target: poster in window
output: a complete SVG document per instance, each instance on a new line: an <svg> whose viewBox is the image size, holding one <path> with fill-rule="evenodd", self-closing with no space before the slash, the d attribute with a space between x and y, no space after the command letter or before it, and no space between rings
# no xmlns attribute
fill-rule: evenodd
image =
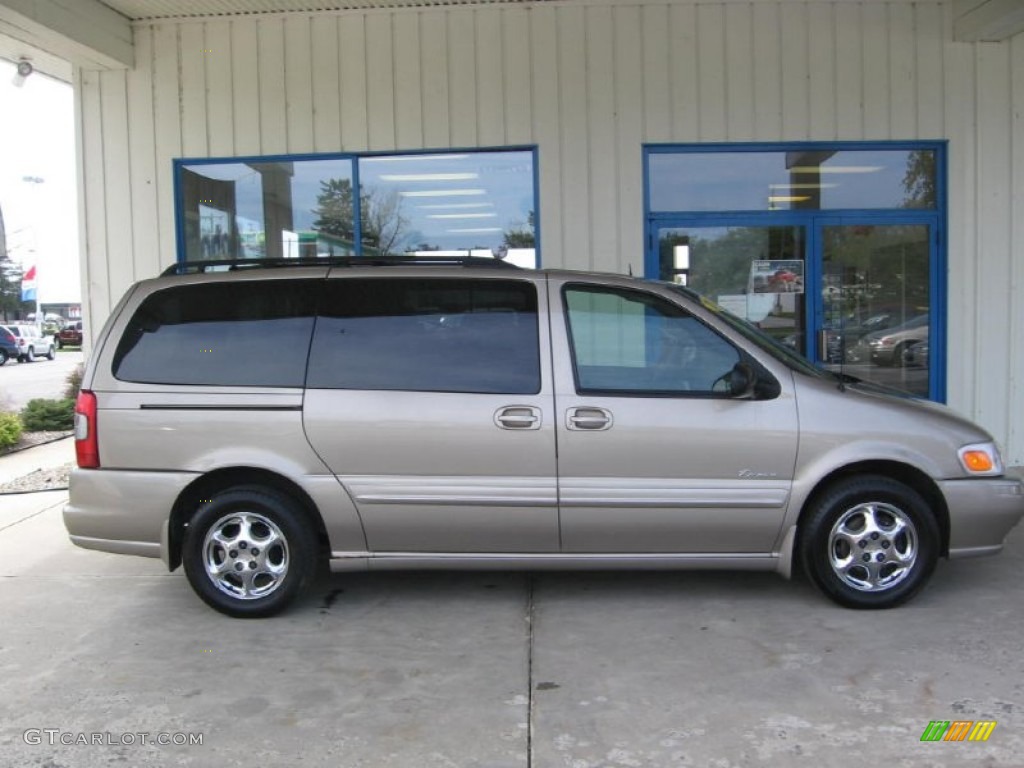
<svg viewBox="0 0 1024 768"><path fill-rule="evenodd" d="M751 263L750 284L749 292L764 294L804 294L804 262L800 260L756 260Z"/></svg>

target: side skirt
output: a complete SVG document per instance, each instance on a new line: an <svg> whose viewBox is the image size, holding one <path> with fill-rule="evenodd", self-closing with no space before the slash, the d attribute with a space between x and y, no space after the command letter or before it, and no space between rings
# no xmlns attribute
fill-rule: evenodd
<svg viewBox="0 0 1024 768"><path fill-rule="evenodd" d="M332 572L371 570L577 570L719 570L780 571L779 554L716 553L712 554L572 554L466 553L344 552L332 552L330 567Z"/></svg>

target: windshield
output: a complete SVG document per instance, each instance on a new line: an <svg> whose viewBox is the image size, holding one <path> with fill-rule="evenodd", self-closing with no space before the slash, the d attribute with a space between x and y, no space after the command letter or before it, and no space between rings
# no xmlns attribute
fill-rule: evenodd
<svg viewBox="0 0 1024 768"><path fill-rule="evenodd" d="M821 378L831 378L835 375L816 366L801 355L772 338L751 323L732 314L707 297L694 291L674 283L660 282L673 291L702 306L717 315L720 320L759 348L794 370Z"/></svg>

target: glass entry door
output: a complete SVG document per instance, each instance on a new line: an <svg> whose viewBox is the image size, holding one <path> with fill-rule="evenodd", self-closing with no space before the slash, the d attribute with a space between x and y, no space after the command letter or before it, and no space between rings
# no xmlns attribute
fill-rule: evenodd
<svg viewBox="0 0 1024 768"><path fill-rule="evenodd" d="M932 261L934 252L931 227L925 223L844 223L820 223L817 236L821 257L821 298L816 314L814 359L825 367L877 383L895 387L923 397L938 397L932 374L932 331L936 328Z"/></svg>
<svg viewBox="0 0 1024 768"><path fill-rule="evenodd" d="M658 224L654 231L656 241L657 273L661 279L686 285L713 300L732 313L754 324L783 343L805 354L805 319L807 312L805 297L807 237L806 227L798 225L747 226L743 225L678 225L674 222Z"/></svg>

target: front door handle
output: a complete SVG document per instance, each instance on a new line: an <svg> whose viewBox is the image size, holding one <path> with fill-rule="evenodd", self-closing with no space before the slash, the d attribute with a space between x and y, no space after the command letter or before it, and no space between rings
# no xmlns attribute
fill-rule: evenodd
<svg viewBox="0 0 1024 768"><path fill-rule="evenodd" d="M542 415L540 409L532 406L506 406L495 411L494 422L499 428L521 430L539 430L542 423Z"/></svg>
<svg viewBox="0 0 1024 768"><path fill-rule="evenodd" d="M603 408L591 407L576 407L566 410L566 426L569 430L580 431L602 431L610 429L613 424L613 417L611 412Z"/></svg>

